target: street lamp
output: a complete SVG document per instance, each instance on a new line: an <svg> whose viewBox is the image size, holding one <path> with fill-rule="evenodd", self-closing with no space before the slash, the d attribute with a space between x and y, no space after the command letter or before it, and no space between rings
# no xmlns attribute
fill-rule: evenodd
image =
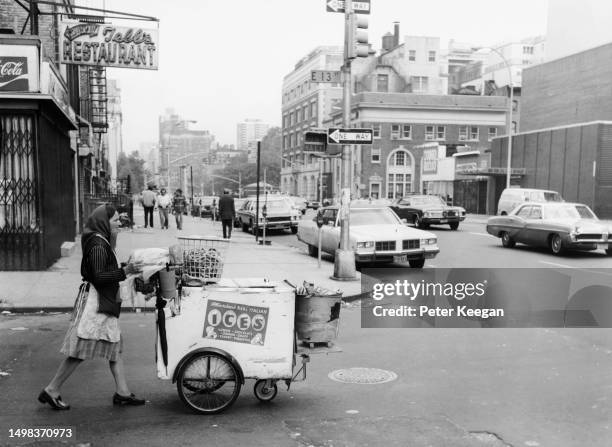
<svg viewBox="0 0 612 447"><path fill-rule="evenodd" d="M490 50L494 52L502 59L508 70L509 78L510 95L509 110L509 116L507 129L508 137L507 169L506 180L506 188L510 188L511 178L511 168L512 146L512 128L513 123L512 119L513 111L513 93L512 72L510 64L500 51L492 47L489 47Z"/></svg>

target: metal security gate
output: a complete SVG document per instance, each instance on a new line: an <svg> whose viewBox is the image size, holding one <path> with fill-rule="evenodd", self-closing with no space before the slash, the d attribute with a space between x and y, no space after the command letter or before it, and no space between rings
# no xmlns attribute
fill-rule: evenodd
<svg viewBox="0 0 612 447"><path fill-rule="evenodd" d="M30 114L0 114L0 270L29 270L42 263L42 235L40 227L40 213L37 170L35 116Z"/></svg>

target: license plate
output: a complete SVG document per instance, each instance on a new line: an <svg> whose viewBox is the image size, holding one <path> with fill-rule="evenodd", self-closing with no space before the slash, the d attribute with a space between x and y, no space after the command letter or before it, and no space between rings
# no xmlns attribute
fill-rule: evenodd
<svg viewBox="0 0 612 447"><path fill-rule="evenodd" d="M607 245L609 244L605 244L601 243L603 244L597 244L597 247L598 249L607 250L609 246Z"/></svg>
<svg viewBox="0 0 612 447"><path fill-rule="evenodd" d="M394 262L397 263L406 263L407 261L407 256L405 255L397 255L393 257Z"/></svg>
<svg viewBox="0 0 612 447"><path fill-rule="evenodd" d="M441 218L440 223L446 223L449 221L446 219L442 219Z"/></svg>

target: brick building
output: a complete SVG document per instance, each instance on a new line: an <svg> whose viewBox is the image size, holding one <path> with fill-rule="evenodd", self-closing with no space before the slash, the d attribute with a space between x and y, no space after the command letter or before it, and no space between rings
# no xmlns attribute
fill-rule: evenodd
<svg viewBox="0 0 612 447"><path fill-rule="evenodd" d="M46 268L60 256L62 242L73 241L77 231L79 206L76 193L78 184L78 159L76 139L77 121L75 110L78 105L78 77L74 70L67 70L58 64L58 20L56 15L41 15L29 18L26 8L32 6L11 0L0 0L0 59L2 66L0 72L0 213L0 270L36 270ZM71 7L70 1L61 6L39 5L40 11L45 13L62 12Z"/></svg>
<svg viewBox="0 0 612 447"><path fill-rule="evenodd" d="M423 156L423 145L427 143L438 143L445 147L445 158L462 151L483 152L489 149L491 140L504 132L506 121L507 99L502 97L447 95L421 95L405 93L361 93L354 96L351 113L353 117L352 127L374 128L374 141L372 145L356 146L353 153L352 192L354 197L376 197L393 199L414 192L422 192L421 169L421 160ZM452 181L441 189L427 191L436 194L455 196L455 188L464 188ZM340 163L336 159L333 165L336 192L340 190ZM330 127L340 124L341 118L339 114L324 124ZM464 182L483 181L483 179L465 179Z"/></svg>

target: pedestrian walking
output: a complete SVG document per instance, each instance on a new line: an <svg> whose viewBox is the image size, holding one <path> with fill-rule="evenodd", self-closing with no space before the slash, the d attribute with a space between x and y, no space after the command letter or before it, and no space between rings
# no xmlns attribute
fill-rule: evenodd
<svg viewBox="0 0 612 447"><path fill-rule="evenodd" d="M234 198L229 194L229 190L225 189L223 194L219 201L219 217L222 223L223 238L231 239L231 234L235 217L235 209Z"/></svg>
<svg viewBox="0 0 612 447"><path fill-rule="evenodd" d="M114 405L142 405L146 402L131 393L126 381L123 362L121 358L123 339L119 325L119 317L121 306L119 283L128 275L142 270L142 264L129 264L119 268L114 251L116 243L119 215L113 205L107 204L96 208L88 218L81 240L82 250L81 274L83 278L75 304L70 324L60 352L66 356L50 383L39 393L38 400L42 403L48 403L54 410L67 410L71 407L60 397L60 388L84 359L103 358L109 361L110 369L115 381L116 390L112 400Z"/></svg>
<svg viewBox="0 0 612 447"><path fill-rule="evenodd" d="M172 204L172 198L167 192L165 188L161 188L160 194L157 198L157 203L159 211L160 221L162 229L168 229L169 220L168 216L170 208Z"/></svg>
<svg viewBox="0 0 612 447"><path fill-rule="evenodd" d="M174 194L172 204L173 214L174 212L177 228L178 230L182 230L183 216L186 209L187 203L185 196L183 194L181 189L177 189Z"/></svg>
<svg viewBox="0 0 612 447"><path fill-rule="evenodd" d="M144 226L146 229L149 225L153 229L153 213L156 201L156 196L152 185L149 185L147 190L142 193L142 197L141 201L144 209Z"/></svg>

